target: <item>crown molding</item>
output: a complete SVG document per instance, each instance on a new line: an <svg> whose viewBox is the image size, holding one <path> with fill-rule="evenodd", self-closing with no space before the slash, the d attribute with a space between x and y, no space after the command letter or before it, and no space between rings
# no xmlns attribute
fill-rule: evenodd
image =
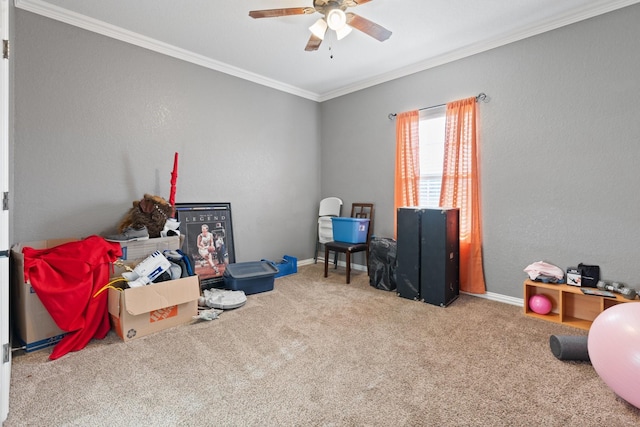
<svg viewBox="0 0 640 427"><path fill-rule="evenodd" d="M325 101L364 89L423 71L458 60L499 47L506 45L569 25L640 2L640 0L623 0L611 1L603 0L596 6L589 7L560 16L552 21L534 25L521 29L510 34L473 44L448 53L395 70L391 72L382 74L372 78L320 95L319 102Z"/></svg>
<svg viewBox="0 0 640 427"><path fill-rule="evenodd" d="M15 0L15 7L74 26L140 47L227 74L281 91L315 101L319 101L319 95L248 71L195 53L121 28L50 4L40 0Z"/></svg>
<svg viewBox="0 0 640 427"><path fill-rule="evenodd" d="M15 7L90 31L166 55L265 86L317 102L325 101L426 70L553 30L640 2L640 0L602 0L596 5L588 7L560 16L553 21L535 25L514 32L510 34L467 46L448 53L355 83L339 89L320 94L315 93L238 68L215 60L106 23L50 4L42 0L15 0Z"/></svg>

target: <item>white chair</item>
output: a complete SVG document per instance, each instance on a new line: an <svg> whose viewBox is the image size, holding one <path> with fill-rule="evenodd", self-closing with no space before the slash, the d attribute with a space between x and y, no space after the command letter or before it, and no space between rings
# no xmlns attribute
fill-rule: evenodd
<svg viewBox="0 0 640 427"><path fill-rule="evenodd" d="M329 197L321 200L319 210L318 217L326 216L339 216L340 214L343 203L341 199L337 197Z"/></svg>
<svg viewBox="0 0 640 427"><path fill-rule="evenodd" d="M336 217L340 216L341 210L343 203L341 199L337 197L329 197L321 200L318 215L318 222L317 235L314 259L314 263L317 263L317 255L321 244L323 245L327 242L333 241L333 233L331 217Z"/></svg>

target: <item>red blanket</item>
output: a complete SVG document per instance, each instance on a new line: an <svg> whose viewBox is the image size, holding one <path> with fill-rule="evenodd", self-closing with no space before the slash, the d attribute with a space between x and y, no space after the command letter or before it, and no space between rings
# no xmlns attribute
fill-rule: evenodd
<svg viewBox="0 0 640 427"><path fill-rule="evenodd" d="M25 282L29 281L42 303L58 326L63 330L68 332L56 346L49 358L54 360L72 351L82 350L92 338L103 339L110 329L107 305L107 292L102 292L97 297L92 296L109 282L110 264L122 255L121 244L109 242L98 236L90 236L83 240L63 244L52 248L44 249L23 248Z"/></svg>

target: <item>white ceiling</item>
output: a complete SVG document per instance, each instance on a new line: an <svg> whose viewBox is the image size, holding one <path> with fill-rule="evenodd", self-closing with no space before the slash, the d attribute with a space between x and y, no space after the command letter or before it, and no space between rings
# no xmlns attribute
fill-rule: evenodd
<svg viewBox="0 0 640 427"><path fill-rule="evenodd" d="M322 101L458 59L636 3L640 0L376 0L348 10L381 25L394 33L387 41L380 42L357 30L338 42L334 34L330 31L318 51L308 53L304 49L310 35L308 27L321 17L320 13L274 18L254 19L248 16L249 10L313 6L312 0L14 0L17 7L111 37L316 101Z"/></svg>

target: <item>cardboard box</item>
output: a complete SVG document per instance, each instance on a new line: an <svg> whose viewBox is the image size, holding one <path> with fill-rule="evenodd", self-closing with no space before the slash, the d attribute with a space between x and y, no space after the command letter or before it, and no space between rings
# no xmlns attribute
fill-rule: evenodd
<svg viewBox="0 0 640 427"><path fill-rule="evenodd" d="M197 275L175 280L151 284L146 286L126 289L121 291L114 289L109 289L108 302L108 309L114 330L125 342L178 325L190 322L193 316L197 315L197 305L200 294L200 287Z"/></svg>
<svg viewBox="0 0 640 427"><path fill-rule="evenodd" d="M353 244L364 243L367 241L367 237L369 224L369 219L364 218L332 217L333 236L333 240L338 242L355 243Z"/></svg>
<svg viewBox="0 0 640 427"><path fill-rule="evenodd" d="M138 260L142 260L157 250L161 252L165 250L173 250L181 248L181 240L180 236L169 236L171 237L157 238L150 238L146 240L126 242L120 242L122 250L122 255L121 259L125 261Z"/></svg>
<svg viewBox="0 0 640 427"><path fill-rule="evenodd" d="M11 248L12 269L11 280L12 320L15 336L28 353L55 345L67 334L57 326L40 300L30 283L24 281L24 257L21 250L25 247L31 247L37 249L46 249L77 240L76 238L70 238L18 243Z"/></svg>

